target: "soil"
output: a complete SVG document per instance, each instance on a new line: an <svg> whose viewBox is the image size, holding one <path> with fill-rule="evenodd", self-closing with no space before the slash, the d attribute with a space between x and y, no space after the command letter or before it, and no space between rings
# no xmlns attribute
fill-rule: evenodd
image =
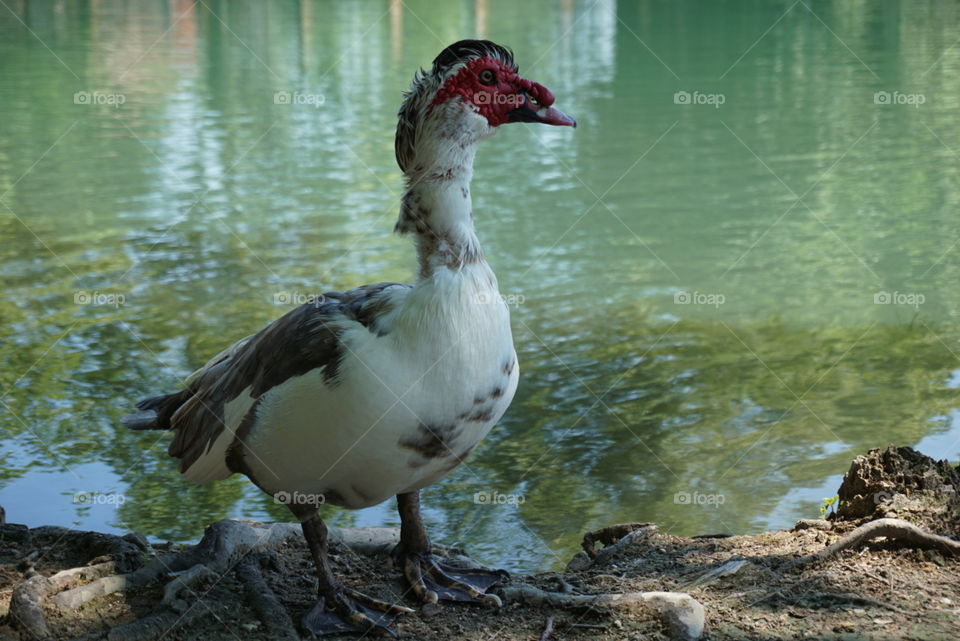
<svg viewBox="0 0 960 641"><path fill-rule="evenodd" d="M960 480L958 469L932 460L904 447L872 451L854 461L840 491L840 507L830 520L802 521L793 529L746 536L683 538L661 533L651 524L624 524L586 538L610 547L576 555L565 572L512 577L511 584L528 584L549 592L584 595L660 591L687 593L705 607L704 639L839 639L954 640L960 638L960 558L942 550L925 549L882 537L821 562L790 563L822 549L872 519L894 516L954 540L960 532L955 486ZM167 609L164 629L127 637L122 625L157 614L164 592L164 579L99 597L76 609L57 608L47 599L42 607L51 638L203 640L209 641L290 638L290 630L264 624L263 611L235 566L190 587L178 608ZM541 641L550 619L548 640L610 640L678 638L654 609L577 609L507 601L497 610L462 604L429 605L399 619L394 627L402 638L427 640ZM120 573L141 562L130 558L132 542L142 546L142 561L172 550L127 537L126 545L108 541L109 536L51 528L33 528L0 524L0 640L19 641L35 638L9 610L14 589L32 576L50 576L61 570L114 560ZM314 568L302 539L295 537L255 556L262 578L295 622L315 601ZM389 567L388 554L362 554L341 544L333 544L334 572L348 585L374 597L415 605L406 593L399 569Z"/></svg>

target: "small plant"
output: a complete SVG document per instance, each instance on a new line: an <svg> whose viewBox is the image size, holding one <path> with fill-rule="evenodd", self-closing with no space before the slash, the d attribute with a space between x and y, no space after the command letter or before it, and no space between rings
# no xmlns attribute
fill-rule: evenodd
<svg viewBox="0 0 960 641"><path fill-rule="evenodd" d="M832 513L835 513L840 506L839 496L824 498L819 510L821 518L826 518L828 510Z"/></svg>

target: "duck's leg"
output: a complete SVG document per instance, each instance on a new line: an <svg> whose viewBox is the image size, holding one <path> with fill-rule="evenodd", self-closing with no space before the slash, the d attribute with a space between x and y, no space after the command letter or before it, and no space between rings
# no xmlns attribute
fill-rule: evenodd
<svg viewBox="0 0 960 641"><path fill-rule="evenodd" d="M484 570L459 568L445 563L432 554L431 547L420 513L419 491L397 495L398 508L401 519L401 533L400 542L394 552L396 560L400 563L413 592L423 603L436 603L439 599L480 603L499 607L502 601L496 596L485 592L492 587L507 578L508 574L502 570Z"/></svg>
<svg viewBox="0 0 960 641"><path fill-rule="evenodd" d="M317 636L355 632L372 632L397 636L390 626L400 614L414 612L410 608L378 600L346 587L339 583L333 575L329 565L327 528L315 510L304 510L291 506L292 511L301 519L302 528L317 570L319 599L302 620L303 628Z"/></svg>

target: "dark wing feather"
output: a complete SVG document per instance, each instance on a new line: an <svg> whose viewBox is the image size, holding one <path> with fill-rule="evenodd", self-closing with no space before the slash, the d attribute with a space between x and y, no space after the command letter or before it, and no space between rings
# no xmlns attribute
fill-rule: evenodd
<svg viewBox="0 0 960 641"><path fill-rule="evenodd" d="M203 368L192 376L186 388L172 394L145 399L137 404L138 411L123 421L132 429L174 429L176 434L168 449L170 456L181 459L181 473L189 468L212 444L224 429L224 406L249 387L254 400L288 379L318 368L322 369L325 382L330 385L337 385L339 364L344 355L340 336L343 331L359 323L378 335L385 333L378 321L393 305L387 290L393 287L410 287L396 283L380 283L342 292L329 292L318 300L295 308L254 335L244 339L215 357Z"/></svg>

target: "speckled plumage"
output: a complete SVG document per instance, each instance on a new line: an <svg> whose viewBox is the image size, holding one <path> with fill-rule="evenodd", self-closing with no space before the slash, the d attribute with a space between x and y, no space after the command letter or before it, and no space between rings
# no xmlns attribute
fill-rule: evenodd
<svg viewBox="0 0 960 641"><path fill-rule="evenodd" d="M430 72L419 72L400 112L396 140L396 158L407 179L395 231L414 236L419 269L413 285L386 283L332 293L292 311L219 354L190 378L184 390L142 401L126 424L133 429L173 429L170 454L180 459L184 478L207 483L239 472L289 507L301 523L317 572L318 600L302 619L304 629L316 636L354 631L389 633L394 617L414 610L368 597L338 583L330 568L327 530L316 509L321 502L355 509L374 505L396 494L401 523L399 544L392 553L419 602L468 601L494 607L502 603L487 591L505 577L502 572L455 568L434 557L419 509L419 491L458 467L507 410L517 387L519 372L508 312L475 232L470 187L476 146L507 122L534 122L575 127L575 120L552 106L554 97L546 87L519 76L510 51L486 40L456 42L438 55Z"/></svg>
<svg viewBox="0 0 960 641"><path fill-rule="evenodd" d="M184 477L204 483L242 472L266 491L323 495L327 501L350 507L363 507L434 482L464 460L509 406L518 378L507 308L500 299L495 276L487 265L475 233L469 187L476 144L496 131L462 102L441 105L428 118L432 96L448 76L477 56L493 56L513 67L513 57L507 49L481 41L465 41L442 51L430 72L419 72L401 110L397 136L397 157L407 179L397 231L414 234L419 260L418 280L412 285L386 283L333 293L295 309L220 354L192 376L186 390L142 401L130 425L137 429L172 429L175 435L168 452L180 460Z"/></svg>

